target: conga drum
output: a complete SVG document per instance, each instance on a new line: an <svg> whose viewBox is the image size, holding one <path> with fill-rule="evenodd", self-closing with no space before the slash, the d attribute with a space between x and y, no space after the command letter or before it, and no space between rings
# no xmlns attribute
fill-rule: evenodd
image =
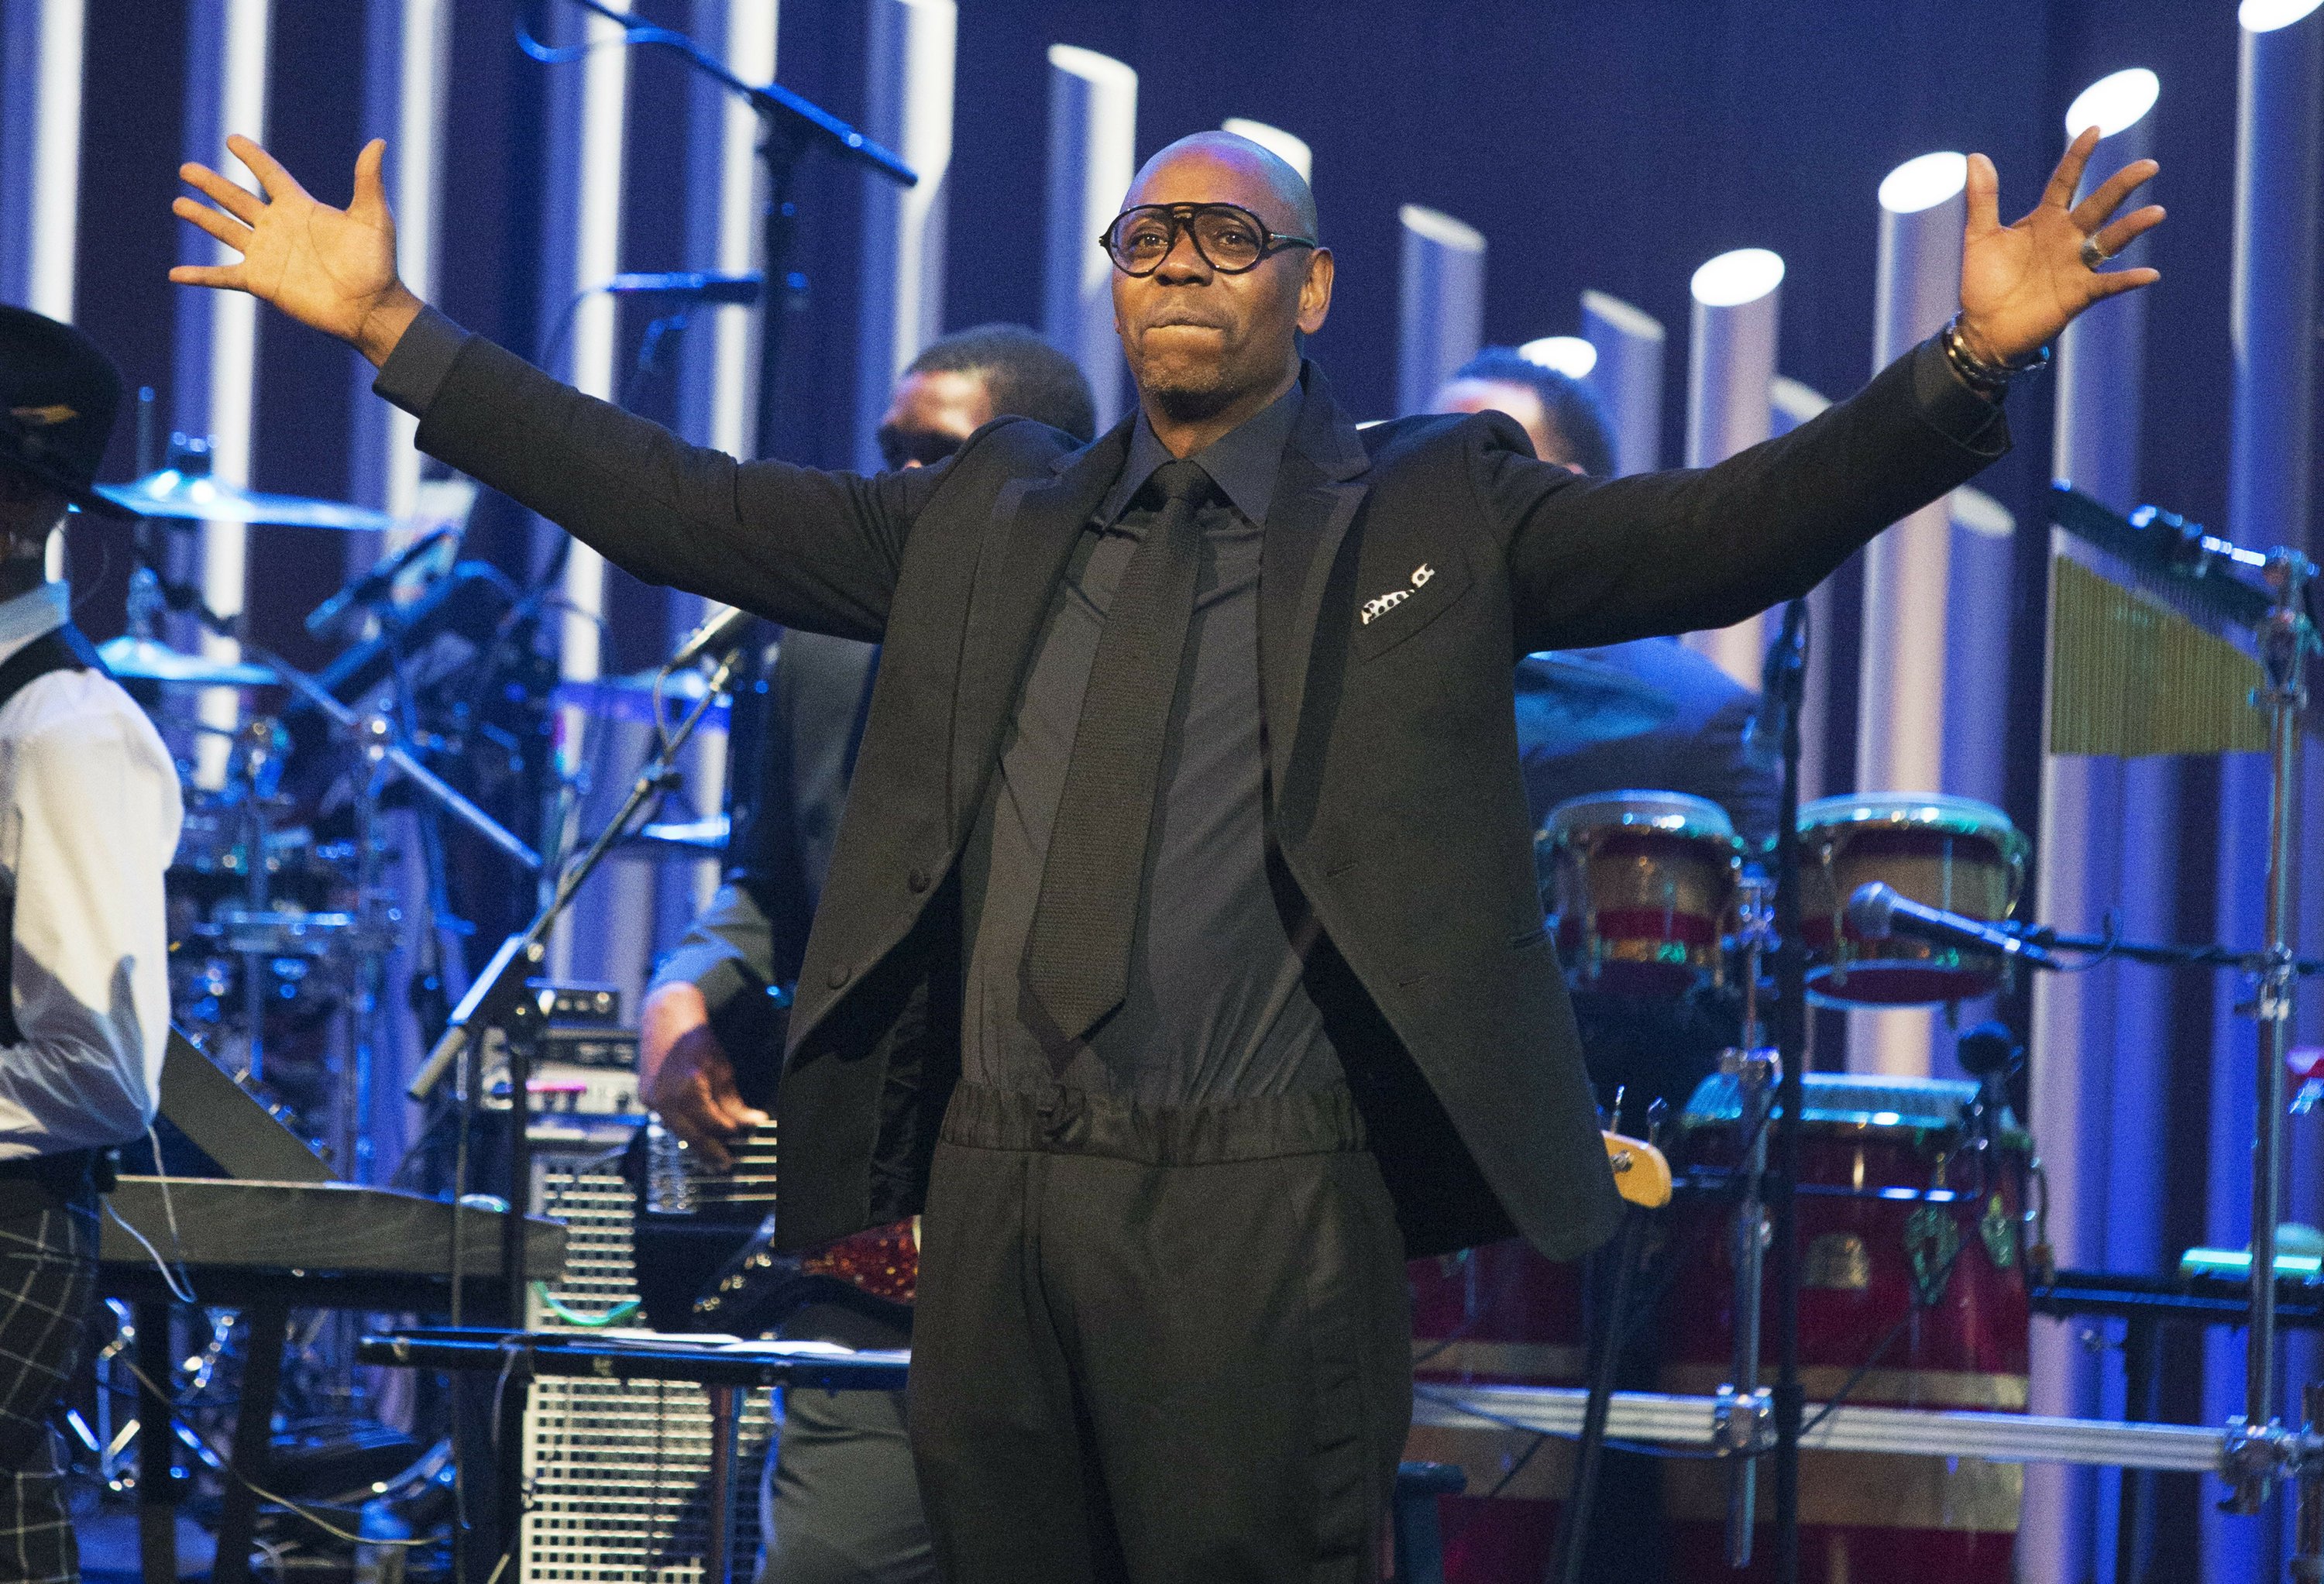
<svg viewBox="0 0 2324 1584"><path fill-rule="evenodd" d="M1992 994L2007 981L2007 966L1999 954L1895 936L1875 941L1859 936L1844 917L1849 902L1858 887L1879 880L1911 900L1993 924L2009 916L2023 888L2028 844L2006 815L1989 805L1963 797L1919 794L1873 794L1821 798L1800 809L1802 931L1808 955L1807 985L1812 999L1842 1006L1913 1006L1970 1000Z"/></svg>
<svg viewBox="0 0 2324 1584"><path fill-rule="evenodd" d="M1723 942L1730 925L1744 849L1724 811L1707 799L1668 791L1623 790L1570 800L1553 808L1537 839L1560 956L1576 989L1671 999L1723 981Z"/></svg>
<svg viewBox="0 0 2324 1584"><path fill-rule="evenodd" d="M1962 1112L1978 1086L1964 1082L1806 1074L1797 1222L1803 1272L1799 1341L1810 1415L1846 1386L1849 1404L2024 1412L2027 1399L2029 1313L2020 1219L2031 1145L2005 1115L1995 1149L1967 1150ZM2008 1584L2024 1488L2020 1466L1961 1459L1805 1451L1801 1460L1802 1579L1814 1584ZM1704 1185L1740 1161L1739 1099L1733 1079L1707 1079L1683 1114L1671 1154L1674 1169L1698 1184L1673 1205L1671 1286L1660 1318L1665 1391L1709 1395L1729 1377L1734 1322L1730 1194ZM1714 1584L1774 1579L1772 1481L1759 1478L1754 1564L1738 1574L1725 1561L1727 1469L1716 1460L1674 1460L1665 1470L1663 1498L1671 1537L1671 1584ZM1764 1288L1762 1384L1775 1378L1775 1289Z"/></svg>
<svg viewBox="0 0 2324 1584"><path fill-rule="evenodd" d="M1410 1262L1416 1380L1452 1385L1577 1386L1584 1380L1586 1348L1580 1264L1554 1264L1517 1239L1452 1255ZM1446 1584L1499 1584L1503 1579L1544 1578L1551 1566L1559 1518L1574 1469L1571 1443L1513 1429L1452 1428L1416 1424L1411 1429L1406 1460L1456 1464L1468 1475L1467 1492L1439 1500Z"/></svg>

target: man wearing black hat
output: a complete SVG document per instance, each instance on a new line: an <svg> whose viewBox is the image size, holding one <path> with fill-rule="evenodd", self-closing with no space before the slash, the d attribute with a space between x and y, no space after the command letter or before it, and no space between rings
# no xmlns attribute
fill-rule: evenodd
<svg viewBox="0 0 2324 1584"><path fill-rule="evenodd" d="M97 1274L97 1194L109 1180L109 1149L141 1135L153 1116L169 1020L163 873L178 840L181 805L173 763L152 724L105 671L92 645L70 624L69 587L45 578L45 548L70 505L123 516L90 487L119 406L121 382L108 357L78 330L23 309L0 307L0 913L11 945L0 969L0 1580L75 1580L79 1573L52 1420L66 1384L82 1362Z"/></svg>

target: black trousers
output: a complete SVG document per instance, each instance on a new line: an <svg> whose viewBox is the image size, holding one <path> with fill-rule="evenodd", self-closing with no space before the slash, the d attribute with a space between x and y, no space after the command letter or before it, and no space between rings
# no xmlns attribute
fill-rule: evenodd
<svg viewBox="0 0 2324 1584"><path fill-rule="evenodd" d="M902 1392L825 1391L794 1387L781 1392L781 1420L777 1444L768 1461L761 1497L766 1553L756 1584L939 1584L908 1440L905 1395ZM782 1325L785 1339L830 1341L858 1349L894 1349L910 1346L911 1331L826 1303L805 1308Z"/></svg>
<svg viewBox="0 0 2324 1584"><path fill-rule="evenodd" d="M0 1177L0 1584L73 1584L79 1577L78 1553L70 1524L60 1440L52 1422L67 1386L83 1362L95 1302L98 1200L83 1162L74 1181L51 1174Z"/></svg>
<svg viewBox="0 0 2324 1584"><path fill-rule="evenodd" d="M912 1441L940 1569L950 1584L1373 1584L1396 1472L1410 1415L1409 1317L1402 1238L1351 1099L1342 1091L1166 1110L1068 1091L1040 1098L963 1084L954 1097L936 1154L924 1226L909 1410Z"/></svg>

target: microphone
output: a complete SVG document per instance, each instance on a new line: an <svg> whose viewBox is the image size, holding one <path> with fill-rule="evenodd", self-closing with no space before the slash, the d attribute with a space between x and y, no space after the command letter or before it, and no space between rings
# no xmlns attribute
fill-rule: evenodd
<svg viewBox="0 0 2324 1584"><path fill-rule="evenodd" d="M708 619L690 633L662 668L669 673L689 667L705 655L740 644L749 625L757 619L752 612L730 606Z"/></svg>
<svg viewBox="0 0 2324 1584"><path fill-rule="evenodd" d="M376 564L352 580L308 614L303 624L309 636L320 637L351 610L369 606L383 597L399 576L456 533L454 529L447 525L431 531L392 557Z"/></svg>
<svg viewBox="0 0 2324 1584"><path fill-rule="evenodd" d="M616 273L602 289L609 295L639 295L716 304L751 305L758 301L762 289L762 276L757 273L727 274L704 272L665 272Z"/></svg>
<svg viewBox="0 0 2324 1584"><path fill-rule="evenodd" d="M1845 911L1847 924L1867 938L1882 939L1900 935L1941 944L1961 946L2046 965L2048 953L2002 927L1915 902L1882 882L1873 881L1858 888L1851 896Z"/></svg>

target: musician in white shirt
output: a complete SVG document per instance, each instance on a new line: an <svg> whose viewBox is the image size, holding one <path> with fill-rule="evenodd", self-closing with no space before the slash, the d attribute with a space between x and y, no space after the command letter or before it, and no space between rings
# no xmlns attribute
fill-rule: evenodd
<svg viewBox="0 0 2324 1584"><path fill-rule="evenodd" d="M66 1385L81 1364L96 1294L98 1194L111 1184L110 1149L142 1135L154 1115L169 1018L163 874L178 839L182 806L173 764L156 731L70 622L69 589L45 580L45 546L70 504L114 511L90 487L119 405L120 381L108 358L77 330L21 309L0 307L0 909L9 942L0 1007L0 1580L69 1583L79 1576L52 1419Z"/></svg>

